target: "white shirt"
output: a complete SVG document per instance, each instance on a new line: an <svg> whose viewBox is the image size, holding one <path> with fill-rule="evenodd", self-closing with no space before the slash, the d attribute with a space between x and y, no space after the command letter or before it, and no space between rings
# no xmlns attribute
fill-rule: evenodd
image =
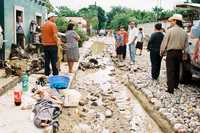
<svg viewBox="0 0 200 133"><path fill-rule="evenodd" d="M128 35L128 44L132 43L133 39L138 36L138 30L135 26L133 29L129 28Z"/></svg>
<svg viewBox="0 0 200 133"><path fill-rule="evenodd" d="M138 32L137 41L139 42L143 42L144 38L144 33L142 32Z"/></svg>

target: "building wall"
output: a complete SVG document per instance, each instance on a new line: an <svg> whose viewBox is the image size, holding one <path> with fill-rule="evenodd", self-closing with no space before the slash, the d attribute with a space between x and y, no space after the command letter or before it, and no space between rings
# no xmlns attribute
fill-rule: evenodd
<svg viewBox="0 0 200 133"><path fill-rule="evenodd" d="M4 22L4 7L3 9L4 4L4 0L0 0L0 24L3 28Z"/></svg>
<svg viewBox="0 0 200 133"><path fill-rule="evenodd" d="M29 27L32 20L35 20L36 14L37 13L42 14L42 20L44 21L46 17L46 11L47 13L46 7L39 5L38 2L36 4L35 0L4 0L4 26L5 40L7 40L6 44L5 45L5 57L8 58L10 54L10 50L12 42L13 43L15 43L15 23L14 25L15 19L15 6L23 7L24 9L24 29L26 38L25 39L27 44L28 40L29 32Z"/></svg>

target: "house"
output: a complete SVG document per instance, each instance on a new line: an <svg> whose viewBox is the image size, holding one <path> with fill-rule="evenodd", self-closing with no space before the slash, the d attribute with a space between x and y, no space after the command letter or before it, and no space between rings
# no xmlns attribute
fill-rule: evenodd
<svg viewBox="0 0 200 133"><path fill-rule="evenodd" d="M66 19L68 22L72 22L78 25L79 28L84 31L87 32L87 25L88 27L87 22L83 17L66 17Z"/></svg>
<svg viewBox="0 0 200 133"><path fill-rule="evenodd" d="M47 9L45 6L45 2L42 0L0 0L0 7L1 5L0 12L0 25L2 26L3 30L4 38L5 42L4 49L4 53L3 53L6 60L9 57L11 49L11 45L14 44L16 44L16 22L18 17L21 16L23 20L23 24L25 36L25 40L26 44L28 43L29 33L30 24L32 20L35 20L40 26L45 19L47 15Z"/></svg>

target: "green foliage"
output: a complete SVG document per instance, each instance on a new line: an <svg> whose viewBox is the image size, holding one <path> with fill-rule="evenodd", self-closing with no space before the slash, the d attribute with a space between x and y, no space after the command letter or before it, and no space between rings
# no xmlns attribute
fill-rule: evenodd
<svg viewBox="0 0 200 133"><path fill-rule="evenodd" d="M64 18L66 17L58 17L56 21L56 24L58 28L59 32L65 33L67 28L68 23L66 19ZM80 39L79 44L80 48L82 46L83 42L88 40L89 38L86 33L77 27L75 29L76 33L77 32L81 39Z"/></svg>
<svg viewBox="0 0 200 133"><path fill-rule="evenodd" d="M106 20L105 12L101 7L97 7L97 13L98 11L97 15L99 23L98 26L99 31L100 29L104 29L105 28L105 24Z"/></svg>
<svg viewBox="0 0 200 133"><path fill-rule="evenodd" d="M86 33L78 28L75 28L75 30L80 37L79 46L80 47L82 47L83 42L88 40L89 38Z"/></svg>
<svg viewBox="0 0 200 133"><path fill-rule="evenodd" d="M121 25L127 27L128 27L128 25L129 21L134 20L135 20L137 24L151 22L155 21L155 13L146 11L134 10L132 10L127 8L117 7L113 7L111 11L107 14L108 18L108 21L107 28L113 28L115 29Z"/></svg>
<svg viewBox="0 0 200 133"><path fill-rule="evenodd" d="M65 6L60 6L62 7L58 7L58 13L57 11L58 16L68 17L72 17L79 16L77 15L79 14Z"/></svg>
<svg viewBox="0 0 200 133"><path fill-rule="evenodd" d="M114 28L115 29L119 28L119 26L123 26L127 29L128 28L128 24L131 19L131 17L124 13L119 14L115 15L113 19L110 23L110 28Z"/></svg>
<svg viewBox="0 0 200 133"><path fill-rule="evenodd" d="M68 23L66 19L64 18L66 17L58 17L56 21L56 24L58 28L59 32L65 33L67 28Z"/></svg>
<svg viewBox="0 0 200 133"><path fill-rule="evenodd" d="M87 8L83 8L78 11L79 16L81 16L85 19L92 25L93 29L99 29L104 28L104 27L106 20L105 11L100 7L95 5L91 5Z"/></svg>
<svg viewBox="0 0 200 133"><path fill-rule="evenodd" d="M47 4L45 4L47 8L48 13L51 12L55 11L54 10L54 7L52 5L49 0L42 0Z"/></svg>

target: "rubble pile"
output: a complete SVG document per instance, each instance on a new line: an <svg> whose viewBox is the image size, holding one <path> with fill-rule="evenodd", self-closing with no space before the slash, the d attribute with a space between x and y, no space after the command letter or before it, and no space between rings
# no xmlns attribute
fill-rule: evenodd
<svg viewBox="0 0 200 133"><path fill-rule="evenodd" d="M88 54L84 60L80 62L79 67L80 70L85 71L88 69L96 69L103 68L101 69L105 68L105 65L101 62L104 62L102 60L103 58L99 56L93 56L90 54L92 53Z"/></svg>
<svg viewBox="0 0 200 133"><path fill-rule="evenodd" d="M31 48L29 47L25 50L18 48L16 48L13 44L10 59L6 61L5 66L5 68L7 76L11 75L20 76L21 76L24 71L29 72L31 74L39 71L43 69L44 67L44 60L43 56L38 54L36 48Z"/></svg>

